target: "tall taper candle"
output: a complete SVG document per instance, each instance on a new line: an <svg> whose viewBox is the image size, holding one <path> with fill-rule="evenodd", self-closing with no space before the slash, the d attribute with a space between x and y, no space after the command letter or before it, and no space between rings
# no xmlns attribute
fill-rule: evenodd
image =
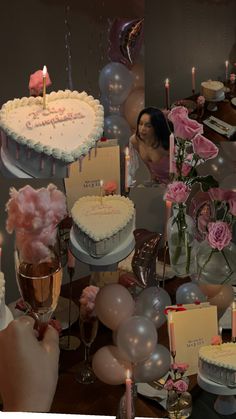
<svg viewBox="0 0 236 419"><path fill-rule="evenodd" d="M129 147L126 147L125 150L125 192L128 192L129 190L129 170L130 160Z"/></svg>
<svg viewBox="0 0 236 419"><path fill-rule="evenodd" d="M195 67L192 67L192 93L195 94L196 85L195 74Z"/></svg>
<svg viewBox="0 0 236 419"><path fill-rule="evenodd" d="M172 132L169 137L169 173L172 174L174 172L173 167L174 150L174 135Z"/></svg>
<svg viewBox="0 0 236 419"><path fill-rule="evenodd" d="M172 314L169 314L170 318L169 325L169 331L170 347L170 351L171 353L175 353L176 351L176 343L175 338L174 323L172 318Z"/></svg>
<svg viewBox="0 0 236 419"><path fill-rule="evenodd" d="M43 109L46 109L46 80L47 68L44 64L43 71Z"/></svg>
<svg viewBox="0 0 236 419"><path fill-rule="evenodd" d="M232 304L231 309L231 313L232 313L231 317L232 321L232 341L235 342L236 340L236 303L235 300Z"/></svg>
<svg viewBox="0 0 236 419"><path fill-rule="evenodd" d="M166 108L167 110L170 109L170 85L168 77L165 81L165 92L166 104Z"/></svg>
<svg viewBox="0 0 236 419"><path fill-rule="evenodd" d="M132 381L130 377L130 371L128 370L127 369L126 387L126 417L127 419L131 419L132 413Z"/></svg>
<svg viewBox="0 0 236 419"><path fill-rule="evenodd" d="M228 74L229 76L229 62L227 59L225 62L225 82L227 82L229 77Z"/></svg>
<svg viewBox="0 0 236 419"><path fill-rule="evenodd" d="M103 180L100 180L100 202L102 206L103 204L103 182L104 184Z"/></svg>

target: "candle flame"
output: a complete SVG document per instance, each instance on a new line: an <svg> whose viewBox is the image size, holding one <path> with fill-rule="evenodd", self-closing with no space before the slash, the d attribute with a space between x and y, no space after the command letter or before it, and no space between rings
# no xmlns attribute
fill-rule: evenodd
<svg viewBox="0 0 236 419"><path fill-rule="evenodd" d="M165 86L168 87L169 87L169 79L167 77L165 81Z"/></svg>
<svg viewBox="0 0 236 419"><path fill-rule="evenodd" d="M227 59L225 62L225 66L228 67L229 63L229 61Z"/></svg>
<svg viewBox="0 0 236 419"><path fill-rule="evenodd" d="M125 150L125 156L128 157L129 157L129 147L126 147Z"/></svg>
<svg viewBox="0 0 236 419"><path fill-rule="evenodd" d="M131 378L131 371L128 369L126 373L126 378L129 379Z"/></svg>
<svg viewBox="0 0 236 419"><path fill-rule="evenodd" d="M47 68L44 64L43 71L43 77L46 77L47 72Z"/></svg>
<svg viewBox="0 0 236 419"><path fill-rule="evenodd" d="M171 208L172 206L172 201L166 200L165 203L166 201L166 206L167 208Z"/></svg>
<svg viewBox="0 0 236 419"><path fill-rule="evenodd" d="M195 67L192 67L192 74L196 73L195 72Z"/></svg>
<svg viewBox="0 0 236 419"><path fill-rule="evenodd" d="M102 180L100 180L100 187L103 187L104 181Z"/></svg>
<svg viewBox="0 0 236 419"><path fill-rule="evenodd" d="M3 235L4 234L0 233L0 246L2 246L3 240Z"/></svg>
<svg viewBox="0 0 236 419"><path fill-rule="evenodd" d="M235 310L236 310L236 302L234 300L232 304L232 309Z"/></svg>

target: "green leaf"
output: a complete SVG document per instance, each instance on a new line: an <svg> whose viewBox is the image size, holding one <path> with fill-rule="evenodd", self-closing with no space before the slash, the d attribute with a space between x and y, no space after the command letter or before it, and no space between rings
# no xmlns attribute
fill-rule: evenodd
<svg viewBox="0 0 236 419"><path fill-rule="evenodd" d="M197 176L196 179L195 177L191 183L192 186L195 183L199 183L201 184L201 188L203 192L207 192L210 188L215 188L219 187L219 184L217 180L211 175L206 175L208 176Z"/></svg>

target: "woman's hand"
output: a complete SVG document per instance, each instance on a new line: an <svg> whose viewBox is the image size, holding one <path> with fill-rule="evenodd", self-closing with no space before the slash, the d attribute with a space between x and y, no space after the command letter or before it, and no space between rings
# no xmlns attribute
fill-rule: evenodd
<svg viewBox="0 0 236 419"><path fill-rule="evenodd" d="M48 326L42 340L38 342L37 333L34 329L34 325L35 321L30 316L23 316L18 319L11 322L6 329L0 332L0 393L3 400L3 406L5 411L17 411L48 412L50 409L55 392L58 378L59 340L58 334L53 327Z"/></svg>

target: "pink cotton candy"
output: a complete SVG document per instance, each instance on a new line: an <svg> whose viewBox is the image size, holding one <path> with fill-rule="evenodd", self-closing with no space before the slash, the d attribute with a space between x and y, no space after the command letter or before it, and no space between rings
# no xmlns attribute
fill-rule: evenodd
<svg viewBox="0 0 236 419"><path fill-rule="evenodd" d="M173 123L175 122L176 118L181 117L187 117L188 115L188 111L186 107L182 106L175 106L168 114L168 119Z"/></svg>
<svg viewBox="0 0 236 419"><path fill-rule="evenodd" d="M200 157L206 160L214 158L218 155L219 150L217 146L211 141L209 140L199 133L194 137L192 141L194 153L195 153Z"/></svg>
<svg viewBox="0 0 236 419"><path fill-rule="evenodd" d="M185 140L191 140L198 134L202 134L203 132L203 126L196 121L189 119L188 117L176 116L173 121L174 129L174 133L176 137Z"/></svg>
<svg viewBox="0 0 236 419"><path fill-rule="evenodd" d="M212 337L211 340L211 345L218 345L222 344L222 340L221 336L217 335L216 335Z"/></svg>
<svg viewBox="0 0 236 419"><path fill-rule="evenodd" d="M34 95L36 96L40 95L43 91L43 71L41 70L37 70L36 72L30 75L29 86L30 95ZM49 76L48 71L46 74L46 85L47 87L51 85L52 83Z"/></svg>
<svg viewBox="0 0 236 419"><path fill-rule="evenodd" d="M114 181L110 181L106 182L104 186L104 190L106 194L111 194L116 192L117 188L117 183Z"/></svg>
<svg viewBox="0 0 236 419"><path fill-rule="evenodd" d="M79 301L80 303L81 311L84 317L89 317L96 316L95 309L94 311L95 306L95 302L97 294L99 290L99 288L95 286L91 285L89 286L84 288L82 292L82 294Z"/></svg>
<svg viewBox="0 0 236 419"><path fill-rule="evenodd" d="M6 205L6 210L8 213L6 224L6 228L9 233L16 231L16 239L18 248L21 252L22 258L27 258L27 262L32 263L38 262L47 257L50 252L48 246L53 247L56 241L57 231L57 224L67 215L65 195L57 189L55 185L50 184L47 188L43 188L36 190L27 185L17 191L14 187L10 191L10 198Z"/></svg>

